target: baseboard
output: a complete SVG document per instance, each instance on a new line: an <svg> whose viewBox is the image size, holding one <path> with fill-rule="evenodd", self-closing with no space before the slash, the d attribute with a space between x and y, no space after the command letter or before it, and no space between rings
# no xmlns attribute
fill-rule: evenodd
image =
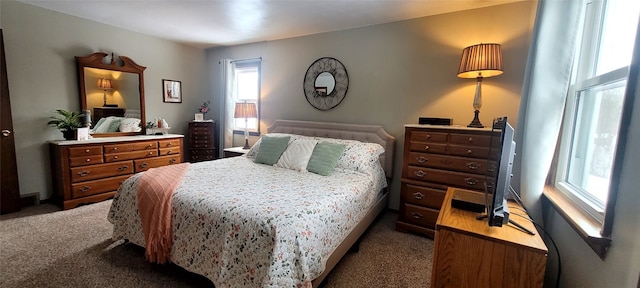
<svg viewBox="0 0 640 288"><path fill-rule="evenodd" d="M41 204L40 196L40 192L33 192L35 193L21 194L20 199L21 205L22 207L35 206Z"/></svg>

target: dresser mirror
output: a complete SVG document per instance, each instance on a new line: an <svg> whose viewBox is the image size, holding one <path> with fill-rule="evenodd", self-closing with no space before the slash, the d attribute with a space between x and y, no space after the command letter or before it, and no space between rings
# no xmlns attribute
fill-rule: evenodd
<svg viewBox="0 0 640 288"><path fill-rule="evenodd" d="M79 92L82 111L90 111L90 132L93 137L107 137L146 134L145 123L144 77L142 72L147 68L139 65L129 58L124 56L119 56L117 61L114 56L103 52L99 52L86 56L76 56L78 74Z"/></svg>

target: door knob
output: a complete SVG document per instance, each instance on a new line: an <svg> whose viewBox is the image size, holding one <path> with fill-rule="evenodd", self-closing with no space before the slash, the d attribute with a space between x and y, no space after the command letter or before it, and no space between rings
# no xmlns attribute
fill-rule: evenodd
<svg viewBox="0 0 640 288"><path fill-rule="evenodd" d="M8 130L4 129L3 131L2 129L2 136L6 137L10 136L11 132L12 131Z"/></svg>

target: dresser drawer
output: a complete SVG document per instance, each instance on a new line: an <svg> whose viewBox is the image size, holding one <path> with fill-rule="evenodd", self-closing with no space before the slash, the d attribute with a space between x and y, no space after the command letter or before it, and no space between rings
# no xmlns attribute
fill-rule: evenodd
<svg viewBox="0 0 640 288"><path fill-rule="evenodd" d="M406 203L404 209L404 214L402 215L405 222L415 225L428 228L433 229L435 228L435 224L439 213L439 210L432 209L418 206Z"/></svg>
<svg viewBox="0 0 640 288"><path fill-rule="evenodd" d="M189 124L192 128L193 129L206 129L213 128L214 124L213 122L190 122Z"/></svg>
<svg viewBox="0 0 640 288"><path fill-rule="evenodd" d="M409 165L415 166L439 168L469 173L482 174L484 175L487 171L487 161L484 159L469 158L435 154L410 152L406 162Z"/></svg>
<svg viewBox="0 0 640 288"><path fill-rule="evenodd" d="M180 154L182 149L181 148L180 146L175 146L171 148L163 148L159 149L159 155L162 156L177 154Z"/></svg>
<svg viewBox="0 0 640 288"><path fill-rule="evenodd" d="M95 155L102 155L102 146L86 146L82 147L77 147L69 148L69 157L81 157Z"/></svg>
<svg viewBox="0 0 640 288"><path fill-rule="evenodd" d="M158 141L158 146L160 149L167 148L173 148L177 147L180 148L181 146L181 141L176 139L172 139L174 140L166 140Z"/></svg>
<svg viewBox="0 0 640 288"><path fill-rule="evenodd" d="M443 200L446 192L446 190L439 190L426 187L419 186L408 184L403 183L401 188L405 198L406 203L413 204L430 208L435 209L440 209Z"/></svg>
<svg viewBox="0 0 640 288"><path fill-rule="evenodd" d="M449 136L449 143L467 146L479 146L488 147L491 142L491 136L487 135L465 134L461 134L451 133ZM499 141L499 139L495 139L494 141Z"/></svg>
<svg viewBox="0 0 640 288"><path fill-rule="evenodd" d="M480 191L484 191L485 176L467 173L456 172L443 170L419 167L411 166L407 167L408 172L407 178L422 181L427 181L445 184L455 187L464 188Z"/></svg>
<svg viewBox="0 0 640 288"><path fill-rule="evenodd" d="M71 171L71 182L74 183L108 177L128 174L132 174L134 170L132 161L123 161L112 163L87 166L72 168Z"/></svg>
<svg viewBox="0 0 640 288"><path fill-rule="evenodd" d="M104 162L102 154L98 155L90 155L83 157L79 157L69 158L69 163L70 167L84 166L86 165L99 164Z"/></svg>
<svg viewBox="0 0 640 288"><path fill-rule="evenodd" d="M486 159L488 159L490 149L488 148L477 147L465 146L450 145L448 150L450 155L454 155L468 157Z"/></svg>
<svg viewBox="0 0 640 288"><path fill-rule="evenodd" d="M129 160L144 158L153 157L158 156L158 151L156 148L155 150L141 151L137 151L121 153L113 154L105 154L105 162L111 162Z"/></svg>
<svg viewBox="0 0 640 288"><path fill-rule="evenodd" d="M409 149L410 151L419 152L431 153L444 154L447 152L447 145L445 144L422 143L420 143L422 142L413 142L409 143Z"/></svg>
<svg viewBox="0 0 640 288"><path fill-rule="evenodd" d="M123 175L125 176L120 176L98 180L88 181L75 184L72 184L71 187L72 198L76 198L88 196L107 192L116 191L122 183L132 175Z"/></svg>
<svg viewBox="0 0 640 288"><path fill-rule="evenodd" d="M150 150L157 149L157 141L145 141L143 142L127 143L104 145L104 153L107 154L126 152L145 150Z"/></svg>
<svg viewBox="0 0 640 288"><path fill-rule="evenodd" d="M135 173L148 170L149 169L168 165L181 163L180 159L180 155L173 155L175 156L170 156L154 157L154 158L134 160L135 169Z"/></svg>
<svg viewBox="0 0 640 288"><path fill-rule="evenodd" d="M448 133L439 132L425 131L411 131L410 137L410 141L413 142L417 142L440 143L446 143L447 141L447 137Z"/></svg>

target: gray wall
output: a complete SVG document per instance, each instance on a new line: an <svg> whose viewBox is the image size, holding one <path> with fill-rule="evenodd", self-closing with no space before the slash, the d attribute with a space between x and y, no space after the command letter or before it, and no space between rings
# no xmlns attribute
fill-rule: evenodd
<svg viewBox="0 0 640 288"><path fill-rule="evenodd" d="M13 1L0 1L1 21L4 36L17 158L21 194L40 193L42 200L52 196L50 165L47 140L62 139L62 135L57 129L47 126L48 117L53 116L54 109L80 110L75 63L74 56L84 56L100 51L130 57L139 64L147 67L145 77L146 119L152 119L159 116L165 118L172 128L169 132L182 134L186 132L187 121L193 118L197 108L207 97L205 54L204 50L156 38ZM162 78L183 81L183 104L162 103Z"/></svg>
<svg viewBox="0 0 640 288"><path fill-rule="evenodd" d="M483 105L480 113L483 124L489 125L494 117L507 115L514 126L516 120L535 11L535 3L529 1L427 17L386 24L280 40L237 46L212 48L207 50L208 66L211 71L213 102L216 106L214 118L219 118L220 83L219 60L224 58L239 59L262 57L262 112L261 131L278 119L326 121L381 125L397 139L395 168L390 207L397 210L399 199L399 180L401 173L404 124L415 123L420 116L453 118L454 124L466 125L472 120L473 112L472 103L476 83L475 79L461 79L456 76L463 47L484 42L502 43L504 75L483 80ZM302 88L302 81L307 68L317 59L324 56L335 57L346 66L350 83L346 97L340 105L329 111L318 111L306 101ZM241 146L243 137L236 137L234 145Z"/></svg>

